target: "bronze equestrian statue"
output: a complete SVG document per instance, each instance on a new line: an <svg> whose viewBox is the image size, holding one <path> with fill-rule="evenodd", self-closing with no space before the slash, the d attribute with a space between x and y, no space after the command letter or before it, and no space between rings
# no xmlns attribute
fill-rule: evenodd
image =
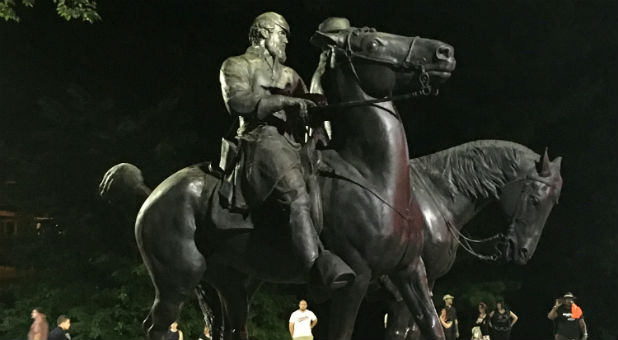
<svg viewBox="0 0 618 340"><path fill-rule="evenodd" d="M331 149L320 152L320 163L324 173L318 179L323 210L322 242L354 271L355 277L349 284L332 292L332 315L338 315L329 324L329 339L350 339L357 312L370 281L385 274L395 283L423 332L429 338L440 339L444 336L430 298L422 258L423 226L421 211L409 192L408 152L404 129L398 113L389 97L399 91L422 90L447 80L455 66L452 47L439 41L381 33L369 28L351 28L337 33L316 33L312 40L317 45L328 46L330 63L324 75L325 91L332 105L365 102L366 105L343 106L331 116L333 135ZM150 339L161 339L170 323L177 317L182 304L201 282L214 287L220 295L229 324L227 337L247 338L247 293L249 277L272 282L302 283L312 281L307 275L307 266L299 265L298 254L310 247L290 244L290 212L305 209L288 207L293 195L281 201L275 188L261 202L255 188L246 189L242 198L235 197L226 210L221 207L226 198L221 195L224 175L207 163L188 167L170 176L152 191L142 206L136 221L136 236L139 248L155 287L155 301L144 325ZM254 111L247 124L270 125L259 119L285 108L286 114L273 123L281 135L289 140L295 131L287 109L296 105L301 109L298 117L302 122L304 106L311 105L307 102L289 104L286 98L275 97L269 109ZM126 189L145 195L150 191L143 185L139 171L126 164L120 164L109 170L102 183L102 194L111 193L115 186L129 185ZM294 76L289 76L290 82L278 82L274 88L266 89L266 96L294 93ZM240 182L252 183L246 170L247 160L254 156L244 154L245 173L240 173ZM232 113L243 114L227 100ZM242 199L248 198L248 210L243 210ZM252 148L243 148L241 139L240 154ZM333 267L327 262L326 271Z"/></svg>
<svg viewBox="0 0 618 340"><path fill-rule="evenodd" d="M422 256L425 263L429 289L433 290L435 282L452 268L459 246L479 259L524 265L533 256L547 219L553 207L558 201L562 188L561 157L550 162L546 151L542 157L524 146L516 143L496 140L482 140L464 144L429 155L410 160L411 192L418 202L424 218L424 240ZM474 240L464 235L461 230L468 222L490 203L499 202L508 223L505 232L483 240ZM388 318L385 339L406 339L413 328L413 318L397 292L391 292L391 298L387 302ZM484 244L486 249L497 246L495 254L480 255L475 249Z"/></svg>

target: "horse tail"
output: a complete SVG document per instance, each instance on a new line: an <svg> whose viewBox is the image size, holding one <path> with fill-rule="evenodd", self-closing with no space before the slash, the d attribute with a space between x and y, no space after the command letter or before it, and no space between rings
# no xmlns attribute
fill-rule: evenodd
<svg viewBox="0 0 618 340"><path fill-rule="evenodd" d="M110 168L105 174L99 185L99 196L105 200L113 204L128 207L137 213L138 210L152 191L144 182L141 171L138 167L129 163L119 163Z"/></svg>

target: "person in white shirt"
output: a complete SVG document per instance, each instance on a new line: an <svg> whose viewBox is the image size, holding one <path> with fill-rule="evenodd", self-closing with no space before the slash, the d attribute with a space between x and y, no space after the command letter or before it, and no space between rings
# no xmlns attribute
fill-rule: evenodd
<svg viewBox="0 0 618 340"><path fill-rule="evenodd" d="M292 313L289 320L289 331L291 336L293 340L313 340L312 329L317 323L317 318L314 313L307 309L307 304L306 300L300 300L299 305L299 309Z"/></svg>

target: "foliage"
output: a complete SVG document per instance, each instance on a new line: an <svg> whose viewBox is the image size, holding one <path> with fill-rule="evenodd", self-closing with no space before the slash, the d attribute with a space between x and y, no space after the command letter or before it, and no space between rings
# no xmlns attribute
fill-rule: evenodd
<svg viewBox="0 0 618 340"><path fill-rule="evenodd" d="M141 323L151 305L154 293L150 280L138 254L134 241L131 221L96 199L96 185L114 154L122 157L121 143L140 144L141 140L136 141L134 132L142 127L127 115L116 121L107 118L120 116L112 101L95 98L78 86L72 85L67 88L66 95L53 98L44 96L38 100L39 120L25 120L31 132L29 139L23 139L7 130L5 135L10 142L0 142L0 149L10 150L2 160L11 171L2 174L13 178L18 183L29 183L14 203L27 211L47 212L54 217L54 223L47 226L38 234L11 242L10 258L3 260L26 275L9 284L0 286L0 338L21 338L31 322L28 317L33 307L42 306L47 312L48 320L52 328L58 314L68 314L73 319L71 333L74 339L131 339L144 338ZM186 323L198 331L193 335L199 336L204 325L195 309L189 308ZM159 155L153 152L145 154L155 163ZM154 149L158 142L154 139L149 146ZM168 104L162 111L173 110ZM49 168L62 170L50 173ZM39 145L47 145L43 150Z"/></svg>
<svg viewBox="0 0 618 340"><path fill-rule="evenodd" d="M14 283L0 290L4 302L1 309L0 338L21 338L30 325L29 314L35 306L41 306L46 314L51 328L55 327L55 318L61 314L68 314L72 320L71 334L73 339L107 339L116 338L131 339L144 338L140 325L141 321L146 314L152 295L152 289L148 278L141 266L136 263L128 263L122 259L109 257L86 261L92 266L110 266L122 268L105 275L84 280L83 276L70 273L72 268L82 266L85 261L78 259L71 262L67 261L46 270L39 270L30 276L19 279ZM129 272L124 269L132 266L133 270Z"/></svg>
<svg viewBox="0 0 618 340"><path fill-rule="evenodd" d="M264 285L253 297L251 301L251 307L249 311L249 321L248 326L250 339L285 339L289 338L288 323L290 313L297 309L297 300L294 295L281 293L279 287L272 285Z"/></svg>
<svg viewBox="0 0 618 340"><path fill-rule="evenodd" d="M90 23L93 23L101 20L101 18L97 11L97 5L96 0L52 0L56 7L57 14L61 17L67 20L75 19ZM2 0L0 3L0 17L6 21L12 21L19 22L22 20L15 9L17 5L16 0ZM25 7L33 7L35 4L35 0L21 0L21 5Z"/></svg>
<svg viewBox="0 0 618 340"><path fill-rule="evenodd" d="M15 4L14 0L2 0L0 3L0 18L2 18L6 21L10 20L19 22L21 20L20 19L17 15L14 8Z"/></svg>
<svg viewBox="0 0 618 340"><path fill-rule="evenodd" d="M93 23L102 19L97 12L96 7L96 0L54 0L57 6L57 13L63 18L67 20L78 19L86 22Z"/></svg>

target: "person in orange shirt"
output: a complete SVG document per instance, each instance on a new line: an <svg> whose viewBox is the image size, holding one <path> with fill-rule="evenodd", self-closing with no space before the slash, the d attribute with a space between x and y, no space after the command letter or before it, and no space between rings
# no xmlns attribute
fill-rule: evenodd
<svg viewBox="0 0 618 340"><path fill-rule="evenodd" d="M575 296L571 292L567 292L561 300L557 299L555 304L551 311L548 314L548 318L555 322L555 340L586 340L588 336L586 324L584 320L582 309L574 303Z"/></svg>

